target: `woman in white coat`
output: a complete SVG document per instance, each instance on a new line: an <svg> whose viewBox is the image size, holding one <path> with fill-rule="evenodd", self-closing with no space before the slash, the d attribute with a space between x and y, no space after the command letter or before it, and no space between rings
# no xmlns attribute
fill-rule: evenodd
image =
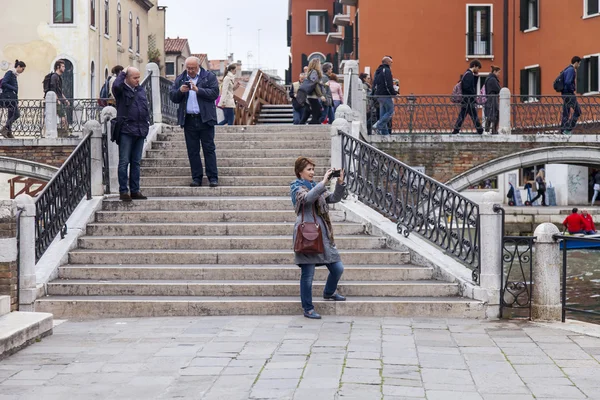
<svg viewBox="0 0 600 400"><path fill-rule="evenodd" d="M237 64L230 64L226 69L224 78L222 84L220 100L218 104L218 107L223 109L224 115L224 120L219 123L219 125L234 125L235 109L234 91L239 85L239 83L235 83L235 77L237 68Z"/></svg>

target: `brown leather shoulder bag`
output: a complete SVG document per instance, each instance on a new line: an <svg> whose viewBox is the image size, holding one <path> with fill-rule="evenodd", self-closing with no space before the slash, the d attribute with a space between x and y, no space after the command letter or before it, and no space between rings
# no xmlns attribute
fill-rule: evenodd
<svg viewBox="0 0 600 400"><path fill-rule="evenodd" d="M315 214L314 205L310 208L312 208L314 222L304 222L304 206L302 206L302 218L301 222L297 227L296 236L294 246L294 251L299 253L310 254L320 254L324 252L324 248L321 228L317 222Z"/></svg>

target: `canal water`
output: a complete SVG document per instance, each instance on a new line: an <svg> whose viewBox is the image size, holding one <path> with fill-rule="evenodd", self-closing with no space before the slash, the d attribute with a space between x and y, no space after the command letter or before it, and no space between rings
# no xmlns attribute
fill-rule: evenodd
<svg viewBox="0 0 600 400"><path fill-rule="evenodd" d="M600 313L600 249L592 250L569 250L567 264L567 306L579 309L590 310L595 311ZM600 324L600 315L596 316L575 312L567 312L567 318L575 319Z"/></svg>

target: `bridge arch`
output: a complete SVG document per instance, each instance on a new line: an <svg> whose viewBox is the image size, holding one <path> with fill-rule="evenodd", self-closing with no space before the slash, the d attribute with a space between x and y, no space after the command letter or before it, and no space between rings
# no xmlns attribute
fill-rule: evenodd
<svg viewBox="0 0 600 400"><path fill-rule="evenodd" d="M0 156L0 173L5 173L24 176L49 181L59 169L49 165L26 160L19 159L8 157Z"/></svg>
<svg viewBox="0 0 600 400"><path fill-rule="evenodd" d="M582 146L557 146L555 147L546 147L527 150L498 158L476 166L449 180L446 184L455 190L461 191L484 180L512 170L543 164L569 164L591 166L600 166L600 147Z"/></svg>

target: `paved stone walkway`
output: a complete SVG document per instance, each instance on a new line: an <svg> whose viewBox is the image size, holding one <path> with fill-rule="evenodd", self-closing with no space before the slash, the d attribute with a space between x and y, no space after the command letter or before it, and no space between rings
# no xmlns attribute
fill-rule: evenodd
<svg viewBox="0 0 600 400"><path fill-rule="evenodd" d="M565 330L523 322L427 319L327 317L320 321L308 320L300 316L276 317L221 317L108 319L78 322L68 321L57 326L53 335L0 362L0 399L202 399L206 400L269 399L327 400L332 399L461 399L511 400L552 398L567 399L600 398L600 339Z"/></svg>

